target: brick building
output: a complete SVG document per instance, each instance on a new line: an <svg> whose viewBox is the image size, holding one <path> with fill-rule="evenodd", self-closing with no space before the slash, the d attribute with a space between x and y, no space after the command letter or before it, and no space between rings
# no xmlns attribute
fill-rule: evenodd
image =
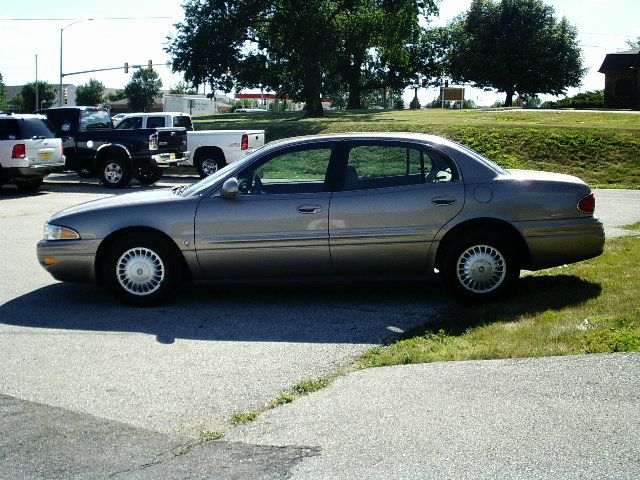
<svg viewBox="0 0 640 480"><path fill-rule="evenodd" d="M640 49L629 50L629 51L607 54L599 72L605 74L605 108L640 110Z"/></svg>

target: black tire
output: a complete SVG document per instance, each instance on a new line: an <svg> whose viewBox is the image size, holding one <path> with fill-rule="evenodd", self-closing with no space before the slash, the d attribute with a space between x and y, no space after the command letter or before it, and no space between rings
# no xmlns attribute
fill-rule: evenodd
<svg viewBox="0 0 640 480"><path fill-rule="evenodd" d="M128 159L123 156L117 157L108 157L100 162L99 172L99 177L104 186L110 188L124 188L130 183L132 175L130 163Z"/></svg>
<svg viewBox="0 0 640 480"><path fill-rule="evenodd" d="M102 266L103 279L115 296L125 303L136 306L148 306L158 304L167 298L174 290L174 286L178 284L181 277L180 263L171 246L164 239L152 235L132 234L118 238L106 253Z"/></svg>
<svg viewBox="0 0 640 480"><path fill-rule="evenodd" d="M83 168L76 170L76 174L81 178L94 178L97 176L95 170L91 168Z"/></svg>
<svg viewBox="0 0 640 480"><path fill-rule="evenodd" d="M35 191L43 184L44 178L40 178L17 181L15 183L17 187L20 191L27 192Z"/></svg>
<svg viewBox="0 0 640 480"><path fill-rule="evenodd" d="M457 297L465 301L476 302L488 301L500 298L510 290L519 276L520 268L516 251L510 243L508 235L491 235L478 232L468 232L455 239L447 246L442 265L443 274L449 286Z"/></svg>
<svg viewBox="0 0 640 480"><path fill-rule="evenodd" d="M225 167L226 163L220 154L207 152L198 155L194 161L194 165L198 173L201 178L205 178L214 173L218 170Z"/></svg>
<svg viewBox="0 0 640 480"><path fill-rule="evenodd" d="M135 177L138 182L143 185L151 185L157 182L162 177L163 173L163 169L159 167L155 166L156 167L144 167L137 170Z"/></svg>

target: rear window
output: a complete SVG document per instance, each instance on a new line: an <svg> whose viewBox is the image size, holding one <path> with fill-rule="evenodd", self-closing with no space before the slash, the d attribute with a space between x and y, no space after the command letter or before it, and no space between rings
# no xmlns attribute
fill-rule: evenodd
<svg viewBox="0 0 640 480"><path fill-rule="evenodd" d="M106 110L92 109L89 109L81 111L79 130L84 131L88 130L105 129L111 130L113 126L110 115Z"/></svg>
<svg viewBox="0 0 640 480"><path fill-rule="evenodd" d="M163 117L148 117L147 120L147 128L158 128L165 127L165 118Z"/></svg>
<svg viewBox="0 0 640 480"><path fill-rule="evenodd" d="M17 120L13 119L0 119L0 140L16 140L20 139L20 134Z"/></svg>
<svg viewBox="0 0 640 480"><path fill-rule="evenodd" d="M23 139L29 139L33 137L55 138L54 128L53 127L48 120L42 119L26 119L20 123L20 125Z"/></svg>
<svg viewBox="0 0 640 480"><path fill-rule="evenodd" d="M173 121L174 127L183 127L189 129L187 130L191 130L193 129L192 125L191 118L187 116L176 116Z"/></svg>

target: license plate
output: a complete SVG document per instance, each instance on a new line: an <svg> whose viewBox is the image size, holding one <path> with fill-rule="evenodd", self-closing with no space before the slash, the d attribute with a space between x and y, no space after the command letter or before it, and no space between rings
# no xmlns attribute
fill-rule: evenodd
<svg viewBox="0 0 640 480"><path fill-rule="evenodd" d="M175 153L171 153L170 156L170 160L175 160L176 158L176 157Z"/></svg>
<svg viewBox="0 0 640 480"><path fill-rule="evenodd" d="M44 161L47 161L51 159L51 153L49 152L40 152L40 159Z"/></svg>

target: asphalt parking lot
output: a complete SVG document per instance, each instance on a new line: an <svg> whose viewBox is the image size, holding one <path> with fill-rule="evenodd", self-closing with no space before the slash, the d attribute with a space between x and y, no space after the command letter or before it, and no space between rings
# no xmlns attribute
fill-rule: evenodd
<svg viewBox="0 0 640 480"><path fill-rule="evenodd" d="M447 295L434 283L383 285L238 285L198 287L166 306L138 310L118 304L102 287L56 283L35 260L35 244L42 235L42 224L50 215L67 206L120 192L107 191L94 182L79 182L72 177L62 176L50 179L38 194L24 195L10 188L0 189L0 245L4 261L0 276L0 409L15 419L22 415L50 419L27 434L39 439L43 432L59 432L49 440L48 461L56 465L59 443L85 437L69 445L68 459L88 441L97 446L82 459L90 465L100 445L121 440L128 450L119 465L98 465L95 479L133 463L146 465L180 444L197 438L200 432L226 427L231 413L257 409L297 382L334 373L370 347L388 341L415 325L428 322L447 301ZM288 478L290 468L303 461L297 471L301 478L322 478L322 473L313 473L313 465L330 464L343 453L331 437L313 436L288 438L286 432L306 410L310 419L304 419L305 430L315 431L314 423L326 409L323 401L349 415L340 385L361 381L363 375L384 376L383 370L349 377L313 399L313 409L295 401L295 408L277 409L251 428L235 431L216 451L202 451L188 459L174 460L176 472L163 472L164 478L182 478L179 470L203 457L245 468L239 457L263 471L261 478ZM640 191L598 190L597 214L605 221L608 236L624 233L622 226L640 220ZM11 435L5 435L3 448L17 456L7 464L20 465L23 446L15 447ZM41 464L24 473L1 478L50 478ZM156 189L196 180L188 176L164 180ZM384 400L393 404L399 393L387 388ZM396 468L390 459L379 473L384 476ZM372 420L379 413L372 398ZM86 436L90 422L95 436ZM321 421L330 423L342 417L337 416ZM371 428L384 429L378 420ZM318 444L325 451L320 461ZM60 466L62 472L69 472L67 464ZM381 384L390 384L393 374ZM125 478L154 478L132 475ZM75 465L83 479L81 465ZM441 462L448 463L446 451Z"/></svg>
<svg viewBox="0 0 640 480"><path fill-rule="evenodd" d="M198 287L172 303L158 308L137 309L120 305L102 287L57 283L40 267L35 258L35 244L42 236L42 225L51 214L67 206L115 193L97 186L48 182L38 195L20 195L5 187L0 196L0 244L5 257L0 282L0 393L161 432L196 436L202 431L221 427L235 411L255 410L301 380L322 377L349 363L359 354L374 345L387 341L409 328L427 321L442 302L439 288L432 294L425 285L369 286L250 286L239 285Z"/></svg>

